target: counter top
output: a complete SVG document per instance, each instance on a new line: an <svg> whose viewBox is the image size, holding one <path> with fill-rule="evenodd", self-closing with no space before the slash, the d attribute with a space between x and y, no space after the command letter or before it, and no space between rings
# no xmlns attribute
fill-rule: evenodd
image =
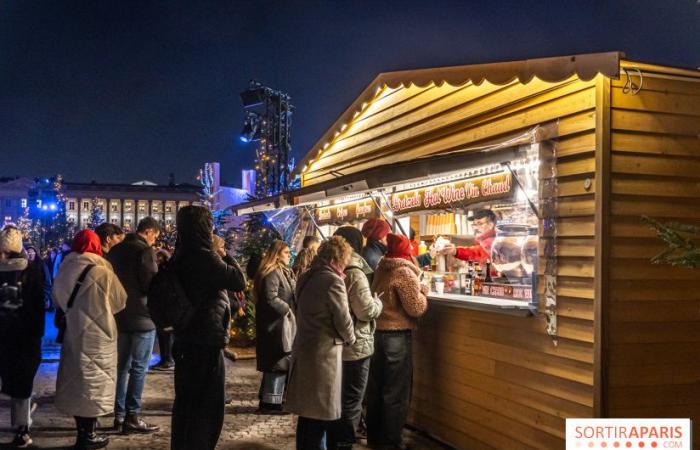
<svg viewBox="0 0 700 450"><path fill-rule="evenodd" d="M440 304L448 306L457 307L475 310L492 312L525 317L536 313L537 309L536 305L520 301L478 296L471 296L445 293L439 294L431 292L427 296L430 303Z"/></svg>

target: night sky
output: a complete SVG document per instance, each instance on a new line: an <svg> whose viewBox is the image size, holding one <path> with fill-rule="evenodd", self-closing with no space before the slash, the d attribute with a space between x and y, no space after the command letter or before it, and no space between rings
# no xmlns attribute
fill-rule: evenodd
<svg viewBox="0 0 700 450"><path fill-rule="evenodd" d="M240 169L251 164L253 148L238 141L243 116L239 95L252 77L290 94L294 105L293 152L298 160L379 72L614 50L622 50L632 59L690 67L700 67L700 3L695 0L459 1L426 0L422 1L293 1L122 1L2 0L0 4L0 175L40 176L61 173L71 181L128 182L144 179L165 182L172 171L178 182L190 182L204 161L221 161L224 181L240 184Z"/></svg>

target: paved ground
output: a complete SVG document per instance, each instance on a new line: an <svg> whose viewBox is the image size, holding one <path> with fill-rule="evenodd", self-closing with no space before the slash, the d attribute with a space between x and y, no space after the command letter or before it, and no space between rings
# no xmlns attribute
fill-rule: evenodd
<svg viewBox="0 0 700 450"><path fill-rule="evenodd" d="M294 448L294 432L296 420L293 416L271 416L255 414L260 376L254 369L254 361L240 361L233 363L227 360L227 380L228 392L235 400L227 407L224 428L217 448L222 450L245 449L268 449L285 450ZM130 450L143 449L164 450L169 448L170 414L173 395L173 373L152 373L148 375L144 401L144 414L147 420L161 426L161 432L151 435L112 435L110 449ZM49 449L63 449L71 446L74 441L73 419L64 416L55 409L53 402L57 364L49 359L41 368L35 382L35 394L39 406L35 414L34 439L36 448ZM0 397L0 442L5 443L12 439L9 423L9 398ZM439 450L445 448L407 430L407 440L412 449ZM112 417L100 419L100 426L105 427L111 426ZM364 446L355 446L359 450L365 450ZM0 449L9 448L5 445L0 445Z"/></svg>

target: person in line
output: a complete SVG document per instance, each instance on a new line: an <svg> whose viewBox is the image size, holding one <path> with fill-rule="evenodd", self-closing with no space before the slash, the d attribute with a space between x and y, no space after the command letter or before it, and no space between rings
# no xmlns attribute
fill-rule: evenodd
<svg viewBox="0 0 700 450"><path fill-rule="evenodd" d="M377 330L375 334L375 351L371 359L367 401L367 441L369 446L380 446L394 450L403 449L402 432L407 416L410 400L413 368L412 361L412 331L416 326L417 319L427 311L427 286L421 284L419 280L420 272L411 255L411 247L408 237L390 233L387 237L388 252L380 262L374 274L372 292L382 296L384 308L377 321Z"/></svg>
<svg viewBox="0 0 700 450"><path fill-rule="evenodd" d="M452 244L447 245L442 251L442 253L455 256L458 259L465 261L474 261L479 262L482 267L486 268L486 262L490 261L492 246L496 236L495 230L497 219L496 215L492 210L486 209L482 209L476 211L469 219L472 223L474 229L476 244L468 247L457 247Z"/></svg>
<svg viewBox="0 0 700 450"><path fill-rule="evenodd" d="M154 251L152 247L160 233L159 223L151 217L146 217L138 223L136 233L129 233L123 242L112 247L106 257L113 267L115 272L128 294L126 308L115 316L119 332L118 341L118 375L117 379L114 427L119 432L130 432L149 433L158 431L160 427L146 423L139 415L141 410L141 400L155 340L155 325L151 319L147 304L147 294L153 277L158 271Z"/></svg>
<svg viewBox="0 0 700 450"><path fill-rule="evenodd" d="M102 251L104 255L108 254L111 248L122 242L125 238L125 234L122 228L117 225L105 222L97 226L94 231L100 237L102 245Z"/></svg>
<svg viewBox="0 0 700 450"><path fill-rule="evenodd" d="M379 260L383 257L387 250L387 244L386 237L391 231L390 225L385 221L381 219L368 219L362 227L362 234L367 240L365 245L362 250L361 255L373 270L376 270Z"/></svg>
<svg viewBox="0 0 700 450"><path fill-rule="evenodd" d="M293 264L292 269L296 278L299 279L303 273L305 273L310 267L313 260L316 255L319 246L321 242L321 239L315 236L306 236L303 241L301 250L296 257Z"/></svg>
<svg viewBox="0 0 700 450"><path fill-rule="evenodd" d="M82 230L75 236L72 246L72 252L66 256L52 290L54 300L59 308L65 312L66 324L65 337L62 346L56 386L55 406L61 411L75 418L77 433L76 450L98 449L108 446L109 438L96 434L97 418L112 413L115 399L115 380L117 376L117 326L113 315L126 308L127 294L108 261L101 256L101 240L92 230Z"/></svg>
<svg viewBox="0 0 700 450"><path fill-rule="evenodd" d="M174 340L173 331L157 328L157 337L160 354L160 358L159 362L150 367L150 370L161 371L171 371L174 367L174 361L172 353L172 348ZM156 253L156 262L159 270L161 270L169 261L171 257L170 253L166 250L160 248Z"/></svg>
<svg viewBox="0 0 700 450"><path fill-rule="evenodd" d="M52 281L50 272L47 265L41 257L37 248L32 246L26 246L26 254L30 265L34 265L40 269L44 277L44 304L45 310L50 310L52 305L51 292Z"/></svg>
<svg viewBox="0 0 700 450"><path fill-rule="evenodd" d="M59 251L55 259L54 264L52 268L52 278L56 278L58 274L60 266L65 258L71 251L71 242L67 241L64 241L61 246Z"/></svg>
<svg viewBox="0 0 700 450"><path fill-rule="evenodd" d="M294 298L296 283L293 273L289 267L291 255L289 246L284 241L275 240L263 256L260 266L254 280L254 296L256 304L256 340L257 370L263 373L261 382L259 412L282 412L282 404L288 372L293 336L284 334L291 331L285 329L285 321L294 323Z"/></svg>
<svg viewBox="0 0 700 450"><path fill-rule="evenodd" d="M338 420L342 414L342 361L343 345L354 345L355 339L344 279L344 271L352 256L352 248L341 236L334 236L321 244L311 267L298 282L297 295L297 311L298 329L292 352L292 364L286 402L286 410L299 415L296 433L296 450L322 450L325 437L329 449L336 448L339 440Z"/></svg>
<svg viewBox="0 0 700 450"><path fill-rule="evenodd" d="M178 232L175 252L170 263L194 311L192 318L182 329L175 329L175 340L173 348L175 363L175 396L172 413L171 450L212 450L216 447L223 424L225 401L225 369L222 350L228 344L231 313L226 290L243 291L246 285L246 279L239 266L226 263L215 251L212 243L213 217L209 210L200 206L186 206L178 211L176 221Z"/></svg>
<svg viewBox="0 0 700 450"><path fill-rule="evenodd" d="M11 226L5 226L0 233L0 378L1 392L11 397L11 425L16 434L11 444L14 448L26 448L32 444L30 431L32 424L31 409L31 400L33 381L41 361L41 342L44 331L44 298L46 281L41 258L35 257L31 262L22 246L22 236L19 230Z"/></svg>
<svg viewBox="0 0 700 450"><path fill-rule="evenodd" d="M338 229L334 235L343 237L349 244L353 250L350 261L344 270L346 287L350 310L354 323L355 343L343 349L342 403L341 434L337 448L339 450L351 449L356 440L355 431L359 428L362 414L362 402L364 398L369 374L370 358L374 351L374 333L376 326L376 320L382 312L382 302L372 295L368 279L371 274L372 270L364 259L359 254L362 248L363 236L357 228L350 226L345 226Z"/></svg>

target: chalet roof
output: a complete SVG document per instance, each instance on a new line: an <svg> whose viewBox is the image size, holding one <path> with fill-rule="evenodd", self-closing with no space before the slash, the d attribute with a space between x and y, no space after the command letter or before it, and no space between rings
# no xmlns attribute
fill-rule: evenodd
<svg viewBox="0 0 700 450"><path fill-rule="evenodd" d="M379 74L313 146L297 166L295 173L300 173L307 164L324 148L337 137L351 120L385 88L393 89L412 86L423 87L448 85L459 86L469 83L480 85L485 81L497 85L505 85L517 79L521 83L526 84L535 78L548 82L560 82L575 75L580 79L586 81L593 79L598 73L613 78L618 78L620 71L620 60L625 56L620 51L562 56L503 62L389 72Z"/></svg>

